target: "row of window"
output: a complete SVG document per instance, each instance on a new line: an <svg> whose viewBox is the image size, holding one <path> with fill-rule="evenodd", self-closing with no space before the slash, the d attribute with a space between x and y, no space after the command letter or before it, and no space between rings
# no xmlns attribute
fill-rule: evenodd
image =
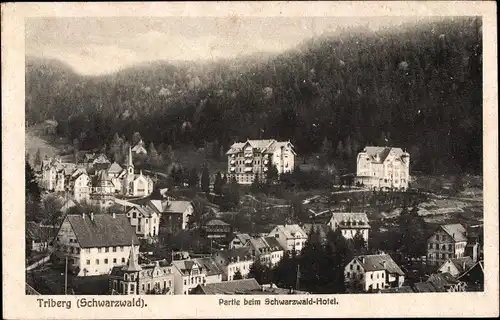
<svg viewBox="0 0 500 320"><path fill-rule="evenodd" d="M452 254L440 253L442 254L436 253L431 253L428 255L428 259L431 260L433 259L436 260L440 259L445 260L451 258L460 258L464 256L464 254L460 252L460 253L455 254L457 255Z"/></svg>
<svg viewBox="0 0 500 320"><path fill-rule="evenodd" d="M191 277L189 283L190 285L204 283L207 281L200 276L196 276L198 277ZM185 286L188 285L188 279L184 279L184 284Z"/></svg>
<svg viewBox="0 0 500 320"><path fill-rule="evenodd" d="M108 258L105 258L104 260L103 258L104 264L108 264L109 261ZM98 265L100 264L100 259L95 259L95 264ZM117 264L117 258L113 258L112 262L113 264ZM87 265L89 265L91 264L91 260L87 259L86 262ZM121 258L121 263L124 264L126 260L125 258Z"/></svg>
<svg viewBox="0 0 500 320"><path fill-rule="evenodd" d="M441 244L435 243L429 243L429 249L435 249L439 250L441 248L442 251L448 251L453 252L453 247L455 247L451 244L448 244L448 246L445 244L439 245Z"/></svg>

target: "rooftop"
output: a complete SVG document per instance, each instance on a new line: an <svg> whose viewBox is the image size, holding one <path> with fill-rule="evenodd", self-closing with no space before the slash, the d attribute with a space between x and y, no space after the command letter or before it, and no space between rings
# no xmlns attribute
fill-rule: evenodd
<svg viewBox="0 0 500 320"><path fill-rule="evenodd" d="M71 215L67 215L66 218L70 224L75 234L80 247L85 248L120 246L130 246L134 243L139 243L135 230L130 224L126 216L122 214L116 214L115 216L108 214L94 214L92 219L90 215L73 214Z"/></svg>
<svg viewBox="0 0 500 320"><path fill-rule="evenodd" d="M467 241L466 233L466 229L460 224L448 224L444 225L441 225L440 228L445 231L448 235L458 242Z"/></svg>
<svg viewBox="0 0 500 320"><path fill-rule="evenodd" d="M229 281L222 282L202 285L199 285L196 289L200 291L200 293L209 295L222 294L242 294L247 293L254 290L261 290L261 287L255 279L251 278L252 279L245 279Z"/></svg>
<svg viewBox="0 0 500 320"><path fill-rule="evenodd" d="M404 275L404 273L401 269L388 254L379 254L377 255L366 255L356 256L355 258L365 271L370 271L385 270L388 272L393 274Z"/></svg>

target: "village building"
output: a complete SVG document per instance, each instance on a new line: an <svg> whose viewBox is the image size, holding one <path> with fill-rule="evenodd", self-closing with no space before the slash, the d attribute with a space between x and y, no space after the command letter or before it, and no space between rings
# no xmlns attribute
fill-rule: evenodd
<svg viewBox="0 0 500 320"><path fill-rule="evenodd" d="M262 289L258 282L252 278L250 279L245 279L226 281L225 282L199 285L194 289L192 294L213 295L225 295L244 294L248 294L256 290L258 291Z"/></svg>
<svg viewBox="0 0 500 320"><path fill-rule="evenodd" d="M134 228L138 237L141 238L153 238L159 235L160 216L157 211L148 206L135 205L129 209L125 213L131 224Z"/></svg>
<svg viewBox="0 0 500 320"><path fill-rule="evenodd" d="M279 225L274 228L268 235L270 237L276 238L287 254L294 250L299 255L307 240L308 236L296 223L292 225Z"/></svg>
<svg viewBox="0 0 500 320"><path fill-rule="evenodd" d="M26 229L27 245L29 245L30 251L40 252L44 252L49 251L51 242L55 235L57 231L56 227L42 225L41 223L37 223L33 221L26 221Z"/></svg>
<svg viewBox="0 0 500 320"><path fill-rule="evenodd" d="M269 164L275 165L279 174L285 173L293 171L295 164L295 154L294 147L289 141L279 142L273 139L271 140L248 140L245 142L234 143L226 154L228 157L228 170L227 175L229 180L234 177L239 184L251 184L254 180L255 176L258 175L259 179L265 179Z"/></svg>
<svg viewBox="0 0 500 320"><path fill-rule="evenodd" d="M456 278L459 280L467 283L467 291L484 291L484 264L483 260L480 260L467 270Z"/></svg>
<svg viewBox="0 0 500 320"><path fill-rule="evenodd" d="M367 146L364 150L359 153L357 157L357 162L356 183L361 184L373 190L404 190L408 189L410 176L409 172L410 164L410 157L409 153L404 151L400 148L392 147L385 147Z"/></svg>
<svg viewBox="0 0 500 320"><path fill-rule="evenodd" d="M82 202L86 202L90 200L91 188L91 181L89 176L85 170L79 169L74 172L70 177L68 186L68 190L72 195L74 200L80 203Z"/></svg>
<svg viewBox="0 0 500 320"><path fill-rule="evenodd" d="M174 273L174 294L179 295L189 295L191 290L200 284L206 283L206 274L203 269L203 264L201 264L194 259L189 259L187 260L174 260L172 263L174 267L173 271Z"/></svg>
<svg viewBox="0 0 500 320"><path fill-rule="evenodd" d="M233 239L230 243L229 248L232 249L238 248L245 247L251 238L251 237L249 234L245 233L236 233Z"/></svg>
<svg viewBox="0 0 500 320"><path fill-rule="evenodd" d="M166 229L168 233L175 234L179 232L179 231L187 229L187 225L189 218L194 212L194 207L190 201L176 201L168 199L164 200L149 200L148 205L159 214L162 220L161 223L161 227Z"/></svg>
<svg viewBox="0 0 500 320"><path fill-rule="evenodd" d="M173 267L165 261L158 261L148 264L138 264L137 255L132 248L126 265L120 266L116 266L112 268L109 277L109 290L110 294L134 295L157 294L174 295L174 280Z"/></svg>
<svg viewBox="0 0 500 320"><path fill-rule="evenodd" d="M469 270L475 263L471 257L465 256L467 257L457 258L451 258L446 261L439 267L438 272L441 273L448 273L455 277L457 277L461 275L465 272Z"/></svg>
<svg viewBox="0 0 500 320"><path fill-rule="evenodd" d="M442 264L446 261L451 258L455 259L464 257L467 244L468 241L465 228L460 224L445 224L447 225L442 225L427 239L427 262L429 265L438 266Z"/></svg>
<svg viewBox="0 0 500 320"><path fill-rule="evenodd" d="M105 154L101 153L85 153L82 161L87 170L94 172L101 170L107 170L111 164L111 163Z"/></svg>
<svg viewBox="0 0 500 320"><path fill-rule="evenodd" d="M92 192L90 195L90 202L95 205L99 206L101 208L108 208L113 205L114 201L114 186L110 179L109 179L105 170L100 170L97 175L93 176L92 181Z"/></svg>
<svg viewBox="0 0 500 320"><path fill-rule="evenodd" d="M67 257L69 269L79 276L90 276L108 274L114 266L120 266L125 264L130 254L131 249L134 243L140 243L126 216L122 214L91 214L70 214L65 217L53 241L54 254L57 262L64 264ZM135 244L134 252L138 252L138 246Z"/></svg>
<svg viewBox="0 0 500 320"><path fill-rule="evenodd" d="M123 189L122 182L123 177L122 172L124 176L126 172L119 164L115 162L114 161L108 169L107 172L109 178L113 184L115 188L115 193L121 193Z"/></svg>
<svg viewBox="0 0 500 320"><path fill-rule="evenodd" d="M251 249L248 247L241 247L243 248L232 249L220 251L216 252L213 257L220 269L224 272L223 277L223 281L230 281L234 279L234 275L238 270L240 272L243 278L247 276L249 272L251 264L252 266L254 259L251 253Z"/></svg>
<svg viewBox="0 0 500 320"><path fill-rule="evenodd" d="M216 283L222 282L223 272L212 257L206 257L204 258L196 258L194 259L201 267L202 272L205 274L205 284Z"/></svg>
<svg viewBox="0 0 500 320"><path fill-rule="evenodd" d="M432 284L435 287L441 289L440 291L451 292L465 292L467 285L464 281L461 281L454 277L449 273L438 273L436 274L431 274L427 281L427 282Z"/></svg>
<svg viewBox="0 0 500 320"><path fill-rule="evenodd" d="M369 234L370 228L369 221L366 213L352 212L333 212L330 221L326 224L334 231L340 229L343 236L347 239L353 239L357 233L361 234L367 246L368 246Z"/></svg>
<svg viewBox="0 0 500 320"><path fill-rule="evenodd" d="M207 238L214 239L225 239L229 237L231 233L232 229L231 225L221 220L215 219L208 221L204 227L203 226L204 233Z"/></svg>
<svg viewBox="0 0 500 320"><path fill-rule="evenodd" d="M46 190L58 192L62 192L66 190L67 178L77 167L75 164L62 162L59 158L53 158L53 159L42 160L41 172L42 171L40 182L41 188Z"/></svg>
<svg viewBox="0 0 500 320"><path fill-rule="evenodd" d="M142 139L132 148L131 152L132 151L135 155L147 155L147 151L145 147L145 145Z"/></svg>
<svg viewBox="0 0 500 320"><path fill-rule="evenodd" d="M344 274L349 287L358 290L366 292L375 291L392 287L400 287L403 285L405 277L404 273L398 265L393 260L390 255L384 254L379 254L375 255L363 255L354 257L345 267Z"/></svg>
<svg viewBox="0 0 500 320"><path fill-rule="evenodd" d="M282 258L284 253L283 249L279 242L273 237L261 237L257 238L253 238L249 240L248 245L250 248L253 256L260 260L261 264L266 265L273 267L277 265Z"/></svg>

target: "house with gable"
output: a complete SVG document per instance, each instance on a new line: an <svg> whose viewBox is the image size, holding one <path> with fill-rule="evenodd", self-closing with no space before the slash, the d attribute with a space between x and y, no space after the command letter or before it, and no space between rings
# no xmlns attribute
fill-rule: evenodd
<svg viewBox="0 0 500 320"><path fill-rule="evenodd" d="M252 237L249 234L245 233L236 233L233 239L230 243L229 246L230 249L239 248L246 246L248 242Z"/></svg>
<svg viewBox="0 0 500 320"><path fill-rule="evenodd" d="M229 281L234 280L234 276L237 271L239 271L243 277L249 274L250 268L254 261L254 256L253 256L249 247L244 247L240 248L219 251L214 254L213 257L220 269L224 272L223 277L223 281Z"/></svg>
<svg viewBox="0 0 500 320"><path fill-rule="evenodd" d="M172 261L174 277L174 295L189 295L191 290L198 286L198 285L206 283L206 275L203 271L203 265L198 262L194 259L189 259L185 260L176 260Z"/></svg>
<svg viewBox="0 0 500 320"><path fill-rule="evenodd" d="M344 238L348 239L352 239L358 232L362 235L365 242L368 247L369 232L371 227L366 213L362 212L333 212L330 219L326 224L334 231L340 229Z"/></svg>
<svg viewBox="0 0 500 320"><path fill-rule="evenodd" d="M451 258L455 259L464 257L468 241L466 228L460 224L446 224L444 225L440 225L428 239L427 242L427 264L435 266L439 266Z"/></svg>
<svg viewBox="0 0 500 320"><path fill-rule="evenodd" d="M253 238L249 240L248 245L250 248L253 256L260 260L263 265L267 265L271 267L277 265L282 258L284 253L283 249L277 239L273 237L261 237L257 238Z"/></svg>
<svg viewBox="0 0 500 320"><path fill-rule="evenodd" d="M408 189L410 177L409 173L410 165L410 157L409 153L404 151L400 148L392 147L385 147L367 146L357 155L357 161L356 182L364 185L373 190L404 190Z"/></svg>
<svg viewBox="0 0 500 320"><path fill-rule="evenodd" d="M134 245L134 252L138 252L139 242L134 230L130 224L126 216L122 214L68 214L64 219L53 241L53 245L54 255L57 263L64 264L67 257L69 269L79 276L90 276L108 274L114 266L125 264Z"/></svg>
<svg viewBox="0 0 500 320"><path fill-rule="evenodd" d="M157 212L161 218L160 227L165 228L169 233L174 234L182 230L186 230L188 221L190 216L194 213L194 208L193 204L189 201L178 201L167 199L161 200L150 200L147 205Z"/></svg>
<svg viewBox="0 0 500 320"><path fill-rule="evenodd" d="M174 279L173 266L165 261L157 261L147 264L139 264L135 250L131 249L127 263L122 266L116 266L112 268L109 277L109 291L111 295L117 294L130 295L157 294L174 295Z"/></svg>
<svg viewBox="0 0 500 320"><path fill-rule="evenodd" d="M90 177L84 169L78 169L70 176L68 188L72 194L75 201L80 202L85 202L90 200L90 195L92 187Z"/></svg>
<svg viewBox="0 0 500 320"><path fill-rule="evenodd" d="M145 205L135 205L128 209L125 213L131 224L135 229L137 236L141 238L152 238L158 236L159 232L160 216L158 212L149 206Z"/></svg>
<svg viewBox="0 0 500 320"><path fill-rule="evenodd" d="M205 275L205 284L216 283L222 282L222 279L223 273L212 257L206 257L202 258L197 258L193 259L201 266L202 271Z"/></svg>
<svg viewBox="0 0 500 320"><path fill-rule="evenodd" d="M354 257L345 267L344 271L344 275L349 287L353 289L368 292L376 290L386 289L392 287L400 287L404 284L405 274L401 269L394 261L390 255L386 254L378 254L376 255L363 255Z"/></svg>
<svg viewBox="0 0 500 320"><path fill-rule="evenodd" d="M234 177L239 184L252 184L256 174L264 180L269 164L275 165L279 174L293 171L295 164L295 158L296 154L294 150L294 146L288 141L279 142L273 139L268 140L248 140L245 142L234 143L227 152L228 160L228 170L227 175L229 180Z"/></svg>
<svg viewBox="0 0 500 320"><path fill-rule="evenodd" d="M132 151L135 155L147 155L147 151L145 147L145 145L142 139L132 148L131 152Z"/></svg>
<svg viewBox="0 0 500 320"><path fill-rule="evenodd" d="M300 226L296 224L290 225L279 225L274 228L271 232L269 232L268 236L277 239L277 240L283 248L285 253L289 254L293 249L299 255L307 240L308 236L305 232Z"/></svg>
<svg viewBox="0 0 500 320"><path fill-rule="evenodd" d="M448 273L455 277L458 277L470 269L475 263L471 257L467 256L466 257L458 258L451 258L446 261L439 267L438 272L441 273Z"/></svg>

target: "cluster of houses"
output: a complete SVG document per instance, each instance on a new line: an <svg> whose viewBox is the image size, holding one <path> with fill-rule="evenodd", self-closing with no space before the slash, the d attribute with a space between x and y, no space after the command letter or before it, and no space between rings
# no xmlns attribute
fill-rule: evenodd
<svg viewBox="0 0 500 320"><path fill-rule="evenodd" d="M142 171L134 172L133 155L142 150L133 151L137 146L133 148L129 148L126 164L122 167L117 162L111 163L104 154L85 154L82 163L74 163L62 162L60 158L47 159L42 161L41 171L40 184L43 189L54 192L65 192L71 195L72 199L79 203L85 202L94 204L104 208L113 205L113 200L115 196L124 197L145 197L149 195L153 192L154 184L153 180L148 176L143 174Z"/></svg>
<svg viewBox="0 0 500 320"><path fill-rule="evenodd" d="M270 232L257 235L234 233L231 225L216 218L202 225L205 237L212 240L225 239L229 246L198 258L185 254L170 261L146 259L140 255L140 239L155 239L163 227L172 235L188 228L188 222L195 209L190 201L172 199L165 196L161 199L118 199L113 196L144 197L153 192L153 181L141 172L135 174L132 159L134 150L130 147L126 167L112 163L103 155L88 156L82 165L63 163L58 160L44 161L42 168L42 186L48 190L73 192L75 201L95 201L105 206L116 203L122 207L121 212L69 214L65 216L50 245L56 263L66 263L75 275L82 277L104 275L109 276L109 294L167 294L172 295L207 294L249 294L259 292L274 294L300 293L259 284L253 279L246 279L255 260L270 267L276 266L283 257L294 251L299 255L312 231L316 231L321 239L325 241L329 232L339 230L346 239L363 238L367 247L371 225L365 212L334 212L327 210L313 214L324 219L322 223L287 224L274 226ZM345 266L344 275L351 292L429 292L462 291L482 275L483 265L478 241L460 224L440 225L428 240L426 262L436 270L426 280L407 285L404 267L397 264L389 254L383 253L356 256ZM249 140L244 143L234 143L228 153L228 174L242 184L251 184L255 176L266 172L270 162L277 167L279 173L291 171L295 164L293 145L289 142L279 142L275 140ZM357 181L373 189L407 190L409 181L409 154L398 148L366 147L358 156ZM136 152L144 152L139 148L134 148ZM238 279L237 274L245 279Z"/></svg>

